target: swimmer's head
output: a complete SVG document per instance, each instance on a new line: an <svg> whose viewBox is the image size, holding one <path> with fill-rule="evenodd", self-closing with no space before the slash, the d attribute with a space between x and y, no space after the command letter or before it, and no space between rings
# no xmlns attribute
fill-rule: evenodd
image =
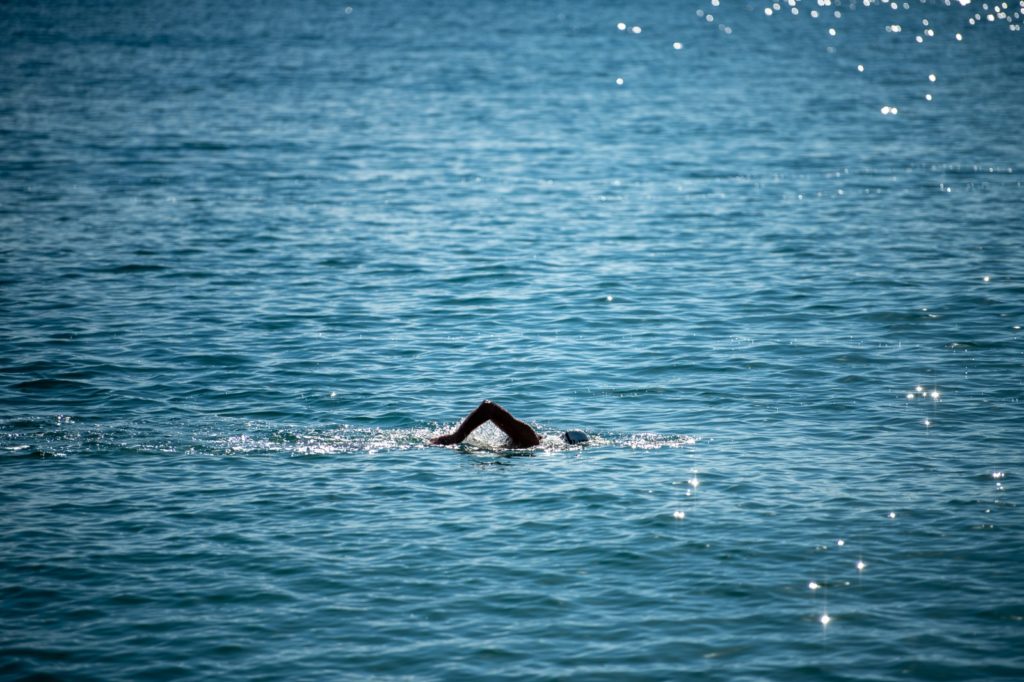
<svg viewBox="0 0 1024 682"><path fill-rule="evenodd" d="M565 431L561 436L563 440L570 445L578 445L586 443L589 441L589 437L584 432L576 430Z"/></svg>

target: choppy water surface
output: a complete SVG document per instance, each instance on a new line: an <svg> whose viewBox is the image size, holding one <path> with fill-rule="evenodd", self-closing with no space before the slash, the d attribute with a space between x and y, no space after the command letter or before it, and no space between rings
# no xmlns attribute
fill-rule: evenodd
<svg viewBox="0 0 1024 682"><path fill-rule="evenodd" d="M70 679L682 679L992 679L1024 676L1024 521L1021 510L1024 356L1024 194L1019 120L1024 107L1024 51L1020 3L720 3L194 3L8 2L0 10L0 513L0 676ZM549 433L579 427L596 436L590 447L503 452L492 430L458 449L425 444L487 397Z"/></svg>

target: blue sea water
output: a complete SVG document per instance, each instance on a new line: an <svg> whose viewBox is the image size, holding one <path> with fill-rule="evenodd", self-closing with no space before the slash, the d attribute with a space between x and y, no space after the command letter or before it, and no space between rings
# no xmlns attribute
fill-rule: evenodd
<svg viewBox="0 0 1024 682"><path fill-rule="evenodd" d="M2 679L434 679L983 680L1024 678L1024 449L1024 151L1020 130L1024 101L1023 3L716 0L709 2L252 2L11 2L0 4L0 670ZM458 448L428 445L483 399L494 399L547 434L580 427L594 436L590 446L505 451L492 428Z"/></svg>

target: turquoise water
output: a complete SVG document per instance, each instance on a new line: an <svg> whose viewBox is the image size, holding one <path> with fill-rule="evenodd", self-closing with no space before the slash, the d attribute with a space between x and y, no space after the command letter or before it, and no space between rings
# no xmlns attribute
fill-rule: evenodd
<svg viewBox="0 0 1024 682"><path fill-rule="evenodd" d="M2 679L440 679L985 680L1024 677L1024 517L1021 506L1024 369L1024 147L1024 46L1019 5L967 3L570 3L151 2L9 2L0 7L0 659ZM578 427L595 436L589 447L503 451L492 429L459 448L427 445L487 397L549 434Z"/></svg>

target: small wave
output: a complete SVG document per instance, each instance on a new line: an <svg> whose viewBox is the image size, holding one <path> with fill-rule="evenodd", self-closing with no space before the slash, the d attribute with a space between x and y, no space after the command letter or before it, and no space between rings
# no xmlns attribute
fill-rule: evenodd
<svg viewBox="0 0 1024 682"><path fill-rule="evenodd" d="M37 379L24 381L14 384L13 388L26 391L35 391L58 390L77 388L86 388L90 386L86 383L77 381L60 379Z"/></svg>
<svg viewBox="0 0 1024 682"><path fill-rule="evenodd" d="M233 148L229 145L215 141L197 140L185 141L180 144L181 149L196 151L228 151Z"/></svg>
<svg viewBox="0 0 1024 682"><path fill-rule="evenodd" d="M698 441L693 436L644 432L638 433L591 433L588 443L571 445L562 440L560 431L541 428L542 441L538 447L521 449L511 447L502 432L488 423L480 427L463 443L453 448L432 445L429 439L450 431L450 425L403 427L370 427L347 425L328 428L282 428L270 421L223 422L197 424L179 423L156 428L144 423L116 424L79 423L79 419L63 415L45 418L0 420L0 434L4 439L4 455L18 457L56 457L118 453L122 455L184 454L210 456L274 456L295 457L361 455L385 453L415 453L428 450L439 456L446 451L493 458L595 453L610 448L618 451L676 449L692 446Z"/></svg>
<svg viewBox="0 0 1024 682"><path fill-rule="evenodd" d="M206 367L238 367L250 365L252 360L242 355L225 353L191 353L180 356L182 360L191 362Z"/></svg>
<svg viewBox="0 0 1024 682"><path fill-rule="evenodd" d="M634 434L622 434L612 437L610 443L616 446L636 450L649 450L665 448L675 448L691 446L696 444L698 439L694 436L684 435L667 435L645 432Z"/></svg>
<svg viewBox="0 0 1024 682"><path fill-rule="evenodd" d="M99 272L114 274L126 274L152 272L167 270L167 266L155 264L148 264L134 263L132 264L123 264L101 268Z"/></svg>
<svg viewBox="0 0 1024 682"><path fill-rule="evenodd" d="M379 452L425 448L431 436L436 435L433 430L426 428L400 428L392 429L343 426L335 429L321 431L297 432L281 430L247 433L216 437L206 442L199 435L194 439L198 442L190 451L196 454L221 454L236 455L283 454L291 456L316 456L361 453L375 454Z"/></svg>
<svg viewBox="0 0 1024 682"><path fill-rule="evenodd" d="M43 449L32 449L27 451L17 450L13 451L7 457L15 459L38 459L57 458L59 459L68 457L66 452L54 451Z"/></svg>
<svg viewBox="0 0 1024 682"><path fill-rule="evenodd" d="M321 456L418 450L437 447L430 444L429 440L447 430L424 427L400 428L383 428L343 426L328 430L304 432L281 431L244 433L217 437L204 444L197 444L192 451L198 454L258 455L263 454L283 454L291 456ZM488 424L479 428L456 449L469 454L492 456L520 456L540 453L577 452L595 448L608 447L631 450L649 450L688 447L697 443L697 438L687 435L670 435L644 432L627 434L617 433L604 433L592 434L589 443L578 445L567 444L558 433L545 433L539 446L535 448L517 449L510 446L501 432ZM197 443L202 443L203 438L196 438Z"/></svg>

